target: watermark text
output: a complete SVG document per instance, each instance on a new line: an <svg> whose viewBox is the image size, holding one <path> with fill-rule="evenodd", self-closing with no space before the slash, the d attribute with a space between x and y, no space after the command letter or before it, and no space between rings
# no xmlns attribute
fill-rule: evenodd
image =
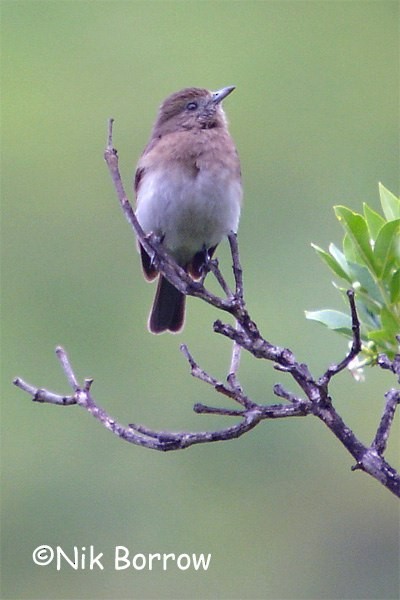
<svg viewBox="0 0 400 600"><path fill-rule="evenodd" d="M42 545L35 548L32 554L32 561L39 566L54 566L58 571L70 569L78 571L86 571L104 570L108 568L112 568L117 571L123 571L127 569L132 569L138 571L147 571L160 570L165 571L175 569L182 571L192 570L197 571L208 571L211 562L212 554L194 553L183 553L179 554L173 553L134 553L124 546L116 546L106 557L106 553L95 550L94 546L74 546L66 550L59 546Z"/></svg>

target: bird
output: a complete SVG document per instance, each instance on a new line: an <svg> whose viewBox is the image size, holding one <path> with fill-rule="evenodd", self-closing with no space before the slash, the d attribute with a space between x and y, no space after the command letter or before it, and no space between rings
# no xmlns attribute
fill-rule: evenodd
<svg viewBox="0 0 400 600"><path fill-rule="evenodd" d="M227 119L221 103L236 87L229 86L215 91L194 87L185 88L168 96L161 104L149 140L137 164L134 180L134 190L136 198L136 217L145 234L155 234L171 257L195 280L200 279L219 243L232 232L237 233L243 195L240 162L234 142L229 132ZM176 333L182 330L185 317L185 295L158 272L151 258L139 242L139 248L144 275L147 280L153 280L159 275L158 285L148 322L149 332L156 334L167 331Z"/></svg>

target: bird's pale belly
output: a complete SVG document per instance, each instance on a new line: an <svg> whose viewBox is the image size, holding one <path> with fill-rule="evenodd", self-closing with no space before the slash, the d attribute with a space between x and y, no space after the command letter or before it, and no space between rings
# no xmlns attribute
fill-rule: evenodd
<svg viewBox="0 0 400 600"><path fill-rule="evenodd" d="M166 173L163 169L163 172L154 173L143 182L138 198L137 218L146 233L153 232L162 237L165 245L178 262L183 264L204 247L210 248L216 245L231 231L237 231L240 212L241 196L241 185L222 173L218 173L213 176L205 175L200 171L194 176L172 170Z"/></svg>

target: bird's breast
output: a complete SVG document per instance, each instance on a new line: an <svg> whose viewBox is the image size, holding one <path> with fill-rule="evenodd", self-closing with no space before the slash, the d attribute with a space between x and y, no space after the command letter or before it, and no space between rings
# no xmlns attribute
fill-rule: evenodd
<svg viewBox="0 0 400 600"><path fill-rule="evenodd" d="M147 233L152 232L164 237L164 243L178 261L184 263L205 246L210 247L219 243L231 230L236 231L239 219L242 191L238 161L232 142L233 152L230 162L226 160L227 156L212 149L207 150L203 142L181 153L176 150L169 154L168 160L161 160L151 163L144 161L145 173L140 183L137 199L137 217L142 227Z"/></svg>

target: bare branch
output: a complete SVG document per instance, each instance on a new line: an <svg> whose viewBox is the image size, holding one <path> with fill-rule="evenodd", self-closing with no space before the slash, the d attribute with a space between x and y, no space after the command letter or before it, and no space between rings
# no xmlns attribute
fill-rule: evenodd
<svg viewBox="0 0 400 600"><path fill-rule="evenodd" d="M246 408L251 409L257 406L245 396L244 396L240 387L228 387L221 382L215 379L202 369L198 365L190 353L186 345L182 344L180 348L187 359L191 368L191 372L192 376L212 386L217 392L222 394L231 399L236 401ZM214 413L217 409L212 409Z"/></svg>
<svg viewBox="0 0 400 600"><path fill-rule="evenodd" d="M374 441L370 448L363 444L345 423L334 407L328 387L331 379L345 369L361 350L360 327L353 291L349 289L348 294L352 323L353 336L351 349L342 361L329 367L320 378L313 377L307 365L298 361L290 349L274 345L262 337L261 333L247 311L244 299L243 277L236 235L232 232L229 236L235 286L233 292L222 275L216 258L209 262L209 269L213 274L226 297L220 297L208 291L204 285L206 272L200 281L194 281L175 262L165 250L157 237L152 234L145 235L138 222L126 195L119 171L117 150L113 147L112 134L113 119L110 119L105 157L122 210L133 231L149 255L153 257L156 268L184 294L196 297L233 316L235 320L235 326L217 320L214 324L214 331L232 341L232 351L226 384L218 380L199 366L185 345L181 345L181 350L189 364L192 376L212 387L216 392L237 403L235 408L213 407L200 403L195 404L194 409L197 414L210 414L237 418L238 422L228 427L212 431L184 432L155 431L143 425L132 424L124 427L96 404L91 391L93 380L88 378L80 385L65 351L60 347L55 351L73 394L68 396L60 395L42 388L38 388L19 378L14 379L14 384L32 397L34 401L65 406L77 404L86 410L106 428L121 438L133 444L161 451L180 450L196 444L227 440L237 438L251 430L263 420L313 415L323 422L356 461L355 470L362 470L372 476L400 498L400 477L383 457L396 407L400 399L400 390L390 390L386 395L386 405ZM245 394L239 382L238 373L242 349L256 358L271 362L275 369L291 377L301 390L300 396L288 390L279 383L274 386L275 395L285 400L285 403L264 405L253 401ZM391 370L400 380L400 354L391 361L383 355L378 358L378 363L382 368Z"/></svg>
<svg viewBox="0 0 400 600"><path fill-rule="evenodd" d="M237 233L231 232L228 237L233 261L233 271L236 287L235 295L243 305L244 302L243 285L243 279L242 268L240 262L239 256L239 252L237 240Z"/></svg>
<svg viewBox="0 0 400 600"><path fill-rule="evenodd" d="M97 405L90 391L93 379L86 379L84 385L80 387L66 352L61 348L57 348L57 356L62 358L60 362L74 393L70 396L61 396L42 388L37 388L16 377L14 381L15 385L32 396L35 401L66 406L76 404L85 409L106 428L122 439L133 444L160 451L166 451L182 449L195 444L223 441L237 438L252 429L263 419L276 418L291 416L304 416L308 413L301 407L296 407L281 405L262 406L251 403L251 407L241 410L236 410L213 408L199 404L195 404L195 412L200 413L210 413L240 417L241 421L235 425L214 431L184 432L175 432L156 431L142 425L132 424L124 426L111 417L104 409ZM198 374L202 380L213 385L220 392L233 397L229 390L222 391L224 386L200 370Z"/></svg>
<svg viewBox="0 0 400 600"><path fill-rule="evenodd" d="M392 361L384 354L380 354L377 359L377 363L382 369L389 370L395 374L397 378L400 384L400 354L396 355ZM400 336L397 336L398 341L400 342Z"/></svg>
<svg viewBox="0 0 400 600"><path fill-rule="evenodd" d="M242 388L239 382L238 377L238 371L240 363L241 353L242 347L234 341L232 347L231 362L228 375L227 380L231 388L237 392L242 392ZM240 325L236 321L236 329L240 328Z"/></svg>
<svg viewBox="0 0 400 600"><path fill-rule="evenodd" d="M275 394L279 397L283 398L293 403L301 403L302 401L299 397L285 389L281 384L275 384L273 390Z"/></svg>
<svg viewBox="0 0 400 600"><path fill-rule="evenodd" d="M351 347L349 352L341 362L337 364L331 365L320 379L319 382L322 385L327 385L333 376L348 367L349 363L361 352L361 347L360 324L355 303L355 297L353 289L346 290L349 301L351 313L353 338Z"/></svg>
<svg viewBox="0 0 400 600"><path fill-rule="evenodd" d="M220 271L218 259L214 258L209 261L208 265L209 269L213 274L228 299L231 299L233 296L233 294L225 279ZM205 276L202 280L202 284L204 285Z"/></svg>
<svg viewBox="0 0 400 600"><path fill-rule="evenodd" d="M386 400L386 405L374 440L372 446L381 456L386 449L386 445L397 406L400 402L400 390L392 389L385 394Z"/></svg>
<svg viewBox="0 0 400 600"><path fill-rule="evenodd" d="M26 392L31 396L33 401L37 402L48 403L65 406L75 405L77 403L74 396L65 396L56 394L47 390L41 388L37 388L26 382L18 377L13 380L14 385Z"/></svg>
<svg viewBox="0 0 400 600"><path fill-rule="evenodd" d="M68 357L64 349L60 345L56 349L56 355L59 360L71 388L75 391L79 389L79 385L74 373Z"/></svg>

